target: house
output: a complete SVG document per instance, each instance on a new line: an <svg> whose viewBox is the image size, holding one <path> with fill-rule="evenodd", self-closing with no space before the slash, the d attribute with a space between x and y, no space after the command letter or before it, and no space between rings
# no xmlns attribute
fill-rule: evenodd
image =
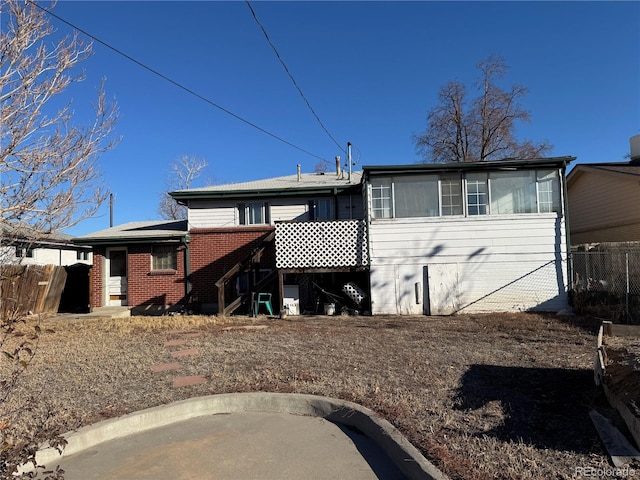
<svg viewBox="0 0 640 480"><path fill-rule="evenodd" d="M0 229L0 264L46 265L69 266L77 264L92 265L91 249L88 245L74 244L72 236L59 232L41 232L28 227L17 227L13 225L1 224Z"/></svg>
<svg viewBox="0 0 640 480"><path fill-rule="evenodd" d="M90 299L91 307L112 306L131 306L133 312L139 314L156 314L188 304L189 290L188 276L184 273L189 270L189 239L186 221L147 221L129 223L92 233L74 241L93 247L93 267L91 273L91 290Z"/></svg>
<svg viewBox="0 0 640 480"><path fill-rule="evenodd" d="M627 162L578 164L568 173L567 180L570 220L570 235L572 246L605 242L640 242L640 135L631 138L631 160Z"/></svg>
<svg viewBox="0 0 640 480"><path fill-rule="evenodd" d="M267 302L273 313L330 313L343 311L379 314L437 314L529 310L557 311L567 307L567 255L565 169L573 156L542 159L456 164L383 165L364 167L362 172L342 172L337 164L336 172L294 175L263 180L171 192L171 197L188 208L187 222L151 222L128 224L81 237L75 241L94 246L92 306L116 303L135 307L136 312L159 312L174 308L192 308L204 313L266 312Z"/></svg>
<svg viewBox="0 0 640 480"><path fill-rule="evenodd" d="M529 310L558 311L567 307L567 245L564 170L574 156L542 159L468 163L393 165L364 167L369 249L372 314L441 314Z"/></svg>
<svg viewBox="0 0 640 480"><path fill-rule="evenodd" d="M309 308L314 308L314 290L327 284L337 282L336 278L355 274L362 269L362 258L344 258L340 253L346 241L352 247L364 230L361 174L342 172L338 165L333 173L302 174L298 166L298 174L270 179L172 192L170 196L187 206L190 238L192 295L202 311L230 314L240 308L250 312L254 305L251 298L252 293L272 294L272 309L284 309L284 303L279 301L279 292L288 291L289 312L294 313ZM366 251L366 245L361 237L360 251Z"/></svg>
<svg viewBox="0 0 640 480"><path fill-rule="evenodd" d="M335 262L334 256L343 246L339 243L361 235L361 252L366 250L362 235L364 231L362 192L359 173L303 174L298 170L298 174L263 180L172 192L170 196L188 207L188 221L175 223L149 222L127 224L87 235L75 241L94 246L94 257L92 306L119 304L134 307L134 313L163 311L187 306L201 312L229 314L238 311L251 312L254 307L251 297L256 293L272 294L270 306L278 311L282 308L278 292L287 289L291 313L312 305L314 285L324 285L333 277L359 273L366 279L362 266L362 254L347 266L347 260ZM276 268L276 244L288 252L284 264ZM169 264L157 263L159 255L172 255ZM295 225L303 223L322 230L297 229ZM319 235L325 240L323 252L317 249ZM312 257L299 262L305 247ZM296 289L288 284L294 281Z"/></svg>

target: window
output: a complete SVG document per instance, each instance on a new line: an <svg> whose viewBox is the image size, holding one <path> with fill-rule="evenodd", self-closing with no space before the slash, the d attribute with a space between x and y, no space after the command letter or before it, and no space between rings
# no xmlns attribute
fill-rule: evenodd
<svg viewBox="0 0 640 480"><path fill-rule="evenodd" d="M466 216L544 213L561 212L560 176L558 169L536 170L509 170L489 172L478 172L432 175L411 175L371 179L372 214L374 219L447 216Z"/></svg>
<svg viewBox="0 0 640 480"><path fill-rule="evenodd" d="M253 225L268 224L270 223L269 214L269 205L265 202L260 203L238 204L239 225Z"/></svg>
<svg viewBox="0 0 640 480"><path fill-rule="evenodd" d="M77 253L77 260L82 260L86 261L89 260L89 253L88 251L84 251L78 250Z"/></svg>
<svg viewBox="0 0 640 480"><path fill-rule="evenodd" d="M392 218L391 199L392 190L390 179L376 179L372 181L371 193L372 191L372 212L374 218Z"/></svg>
<svg viewBox="0 0 640 480"><path fill-rule="evenodd" d="M152 246L152 270L177 270L177 251L175 246Z"/></svg>
<svg viewBox="0 0 640 480"><path fill-rule="evenodd" d="M537 213L536 200L536 180L535 171L512 171L508 172L499 172L491 173L490 179L491 205L491 214L506 214Z"/></svg>
<svg viewBox="0 0 640 480"><path fill-rule="evenodd" d="M560 210L560 185L557 170L542 170L537 172L538 209L540 213L559 212Z"/></svg>
<svg viewBox="0 0 640 480"><path fill-rule="evenodd" d="M467 211L469 216L482 215L486 215L488 212L488 179L486 173L470 173L466 175L467 199Z"/></svg>
<svg viewBox="0 0 640 480"><path fill-rule="evenodd" d="M452 175L441 175L440 178L441 200L441 214L444 216L459 215L463 214L462 180L460 174L456 174Z"/></svg>
<svg viewBox="0 0 640 480"><path fill-rule="evenodd" d="M399 218L422 217L427 217L438 216L439 212L438 191L438 180L437 176L422 175L424 176L399 177L393 179L394 207L395 217Z"/></svg>
<svg viewBox="0 0 640 480"><path fill-rule="evenodd" d="M331 199L319 199L317 200L313 200L309 202L309 211L311 220L316 220L320 221L325 220L333 220L334 218L333 214L332 201Z"/></svg>
<svg viewBox="0 0 640 480"><path fill-rule="evenodd" d="M16 246L15 254L16 258L32 258L34 257L34 253L32 247L17 245L19 246Z"/></svg>

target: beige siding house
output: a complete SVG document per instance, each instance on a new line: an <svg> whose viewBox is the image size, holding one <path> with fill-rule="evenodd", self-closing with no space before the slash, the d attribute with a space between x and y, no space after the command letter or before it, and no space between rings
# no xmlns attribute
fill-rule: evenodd
<svg viewBox="0 0 640 480"><path fill-rule="evenodd" d="M572 245L606 242L625 242L640 241L640 158L627 163L605 163L576 165L569 174L567 184L569 205L570 239Z"/></svg>

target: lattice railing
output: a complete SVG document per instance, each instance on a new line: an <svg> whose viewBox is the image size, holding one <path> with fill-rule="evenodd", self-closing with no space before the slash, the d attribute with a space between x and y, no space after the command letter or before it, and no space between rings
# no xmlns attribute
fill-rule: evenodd
<svg viewBox="0 0 640 480"><path fill-rule="evenodd" d="M338 221L294 222L276 223L276 266L280 269L315 268L366 267L369 263L366 236L366 223L362 220L340 220Z"/></svg>

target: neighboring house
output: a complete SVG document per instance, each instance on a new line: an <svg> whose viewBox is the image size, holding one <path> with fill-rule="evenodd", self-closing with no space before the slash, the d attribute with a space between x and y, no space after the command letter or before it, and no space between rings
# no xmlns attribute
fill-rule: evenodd
<svg viewBox="0 0 640 480"><path fill-rule="evenodd" d="M565 167L574 157L529 160L508 160L493 162L373 166L364 168L368 210L371 298L373 314L438 314L530 310L557 311L567 307L567 262L566 221L563 190Z"/></svg>
<svg viewBox="0 0 640 480"><path fill-rule="evenodd" d="M640 242L640 136L632 138L631 162L578 164L571 170L567 177L570 219L570 237L572 245L607 242Z"/></svg>
<svg viewBox="0 0 640 480"><path fill-rule="evenodd" d="M529 310L557 311L567 307L567 249L564 171L573 156L545 159L457 164L371 166L354 173L301 174L258 181L171 192L171 197L188 208L188 222L127 224L82 237L75 241L94 246L92 307L116 302L144 311L158 311L185 306L207 313L253 312L258 294L271 294L273 311L322 313L329 306L379 314L437 314ZM171 268L155 267L155 251L162 259L168 255L172 245Z"/></svg>
<svg viewBox="0 0 640 480"><path fill-rule="evenodd" d="M93 233L80 238L74 241L93 247L93 266L91 274L91 307L110 306L131 306L135 313L157 314L178 306L188 304L189 286L187 279L189 238L186 221L149 221L129 223Z"/></svg>
<svg viewBox="0 0 640 480"><path fill-rule="evenodd" d="M57 232L45 233L35 231L25 227L19 229L13 226L5 225L1 227L0 254L0 264L46 265L69 266L77 264L91 265L92 261L91 247L85 245L75 244L71 235Z"/></svg>

